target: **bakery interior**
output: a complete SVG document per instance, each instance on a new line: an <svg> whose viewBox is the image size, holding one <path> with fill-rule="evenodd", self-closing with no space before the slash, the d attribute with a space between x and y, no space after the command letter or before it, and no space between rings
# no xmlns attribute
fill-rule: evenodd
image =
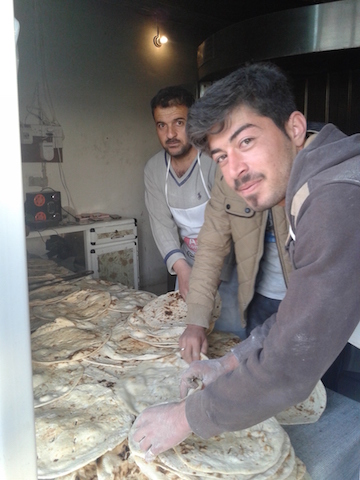
<svg viewBox="0 0 360 480"><path fill-rule="evenodd" d="M3 291L1 333L2 375L0 385L0 436L2 443L1 478L14 480L37 479L32 398L28 299L29 289L27 264L29 256L50 259L68 270L68 275L89 276L157 295L164 295L174 287L153 239L144 200L143 170L147 160L159 150L150 108L150 99L163 86L181 84L198 96L212 83L248 61L273 60L293 77L298 107L310 121L332 122L349 135L360 131L360 0L325 1L299 0L196 0L68 0L15 0L2 8L2 53L8 67L3 71L5 112L2 122L4 139L14 158L10 163L8 152L4 156L1 196L2 226L1 284ZM337 392L346 399L360 403L360 358L355 348ZM14 35L14 17L19 23L16 51L12 48ZM40 194L49 208L44 215L36 202ZM167 43L155 44L158 33L168 37ZM22 462L16 461L19 446L24 453Z"/></svg>

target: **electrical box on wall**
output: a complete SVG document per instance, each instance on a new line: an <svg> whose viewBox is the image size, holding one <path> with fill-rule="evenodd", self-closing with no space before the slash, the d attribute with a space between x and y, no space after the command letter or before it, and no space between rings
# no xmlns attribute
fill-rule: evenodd
<svg viewBox="0 0 360 480"><path fill-rule="evenodd" d="M62 162L63 158L62 151L64 134L61 126L57 125L35 125L30 124L26 125L21 125L20 130L22 162Z"/></svg>
<svg viewBox="0 0 360 480"><path fill-rule="evenodd" d="M26 193L25 210L25 223L34 230L47 228L53 226L57 226L62 219L61 200L61 193L58 191L43 191L32 193Z"/></svg>

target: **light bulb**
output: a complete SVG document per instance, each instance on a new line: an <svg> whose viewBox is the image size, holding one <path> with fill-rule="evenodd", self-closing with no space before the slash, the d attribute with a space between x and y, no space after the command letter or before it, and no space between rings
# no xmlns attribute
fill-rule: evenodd
<svg viewBox="0 0 360 480"><path fill-rule="evenodd" d="M160 39L160 43L163 44L167 43L168 42L168 38L165 36L161 36Z"/></svg>

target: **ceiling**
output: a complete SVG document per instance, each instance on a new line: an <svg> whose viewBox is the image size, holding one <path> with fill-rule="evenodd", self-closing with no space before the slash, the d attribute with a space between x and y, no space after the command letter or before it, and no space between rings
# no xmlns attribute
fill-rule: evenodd
<svg viewBox="0 0 360 480"><path fill-rule="evenodd" d="M165 26L173 24L181 25L182 29L187 32L191 32L192 36L198 44L202 43L204 40L216 32L232 24L254 17L287 9L307 6L322 3L327 3L332 0L103 0L105 1L127 7L142 15L150 16L157 20L160 25Z"/></svg>

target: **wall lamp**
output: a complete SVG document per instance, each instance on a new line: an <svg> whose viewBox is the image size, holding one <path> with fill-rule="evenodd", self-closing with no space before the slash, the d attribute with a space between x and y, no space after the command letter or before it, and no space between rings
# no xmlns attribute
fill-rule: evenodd
<svg viewBox="0 0 360 480"><path fill-rule="evenodd" d="M157 25L157 35L154 36L153 41L154 45L159 48L164 44L168 42L168 38L166 36L162 35L161 36L159 32L159 28Z"/></svg>

